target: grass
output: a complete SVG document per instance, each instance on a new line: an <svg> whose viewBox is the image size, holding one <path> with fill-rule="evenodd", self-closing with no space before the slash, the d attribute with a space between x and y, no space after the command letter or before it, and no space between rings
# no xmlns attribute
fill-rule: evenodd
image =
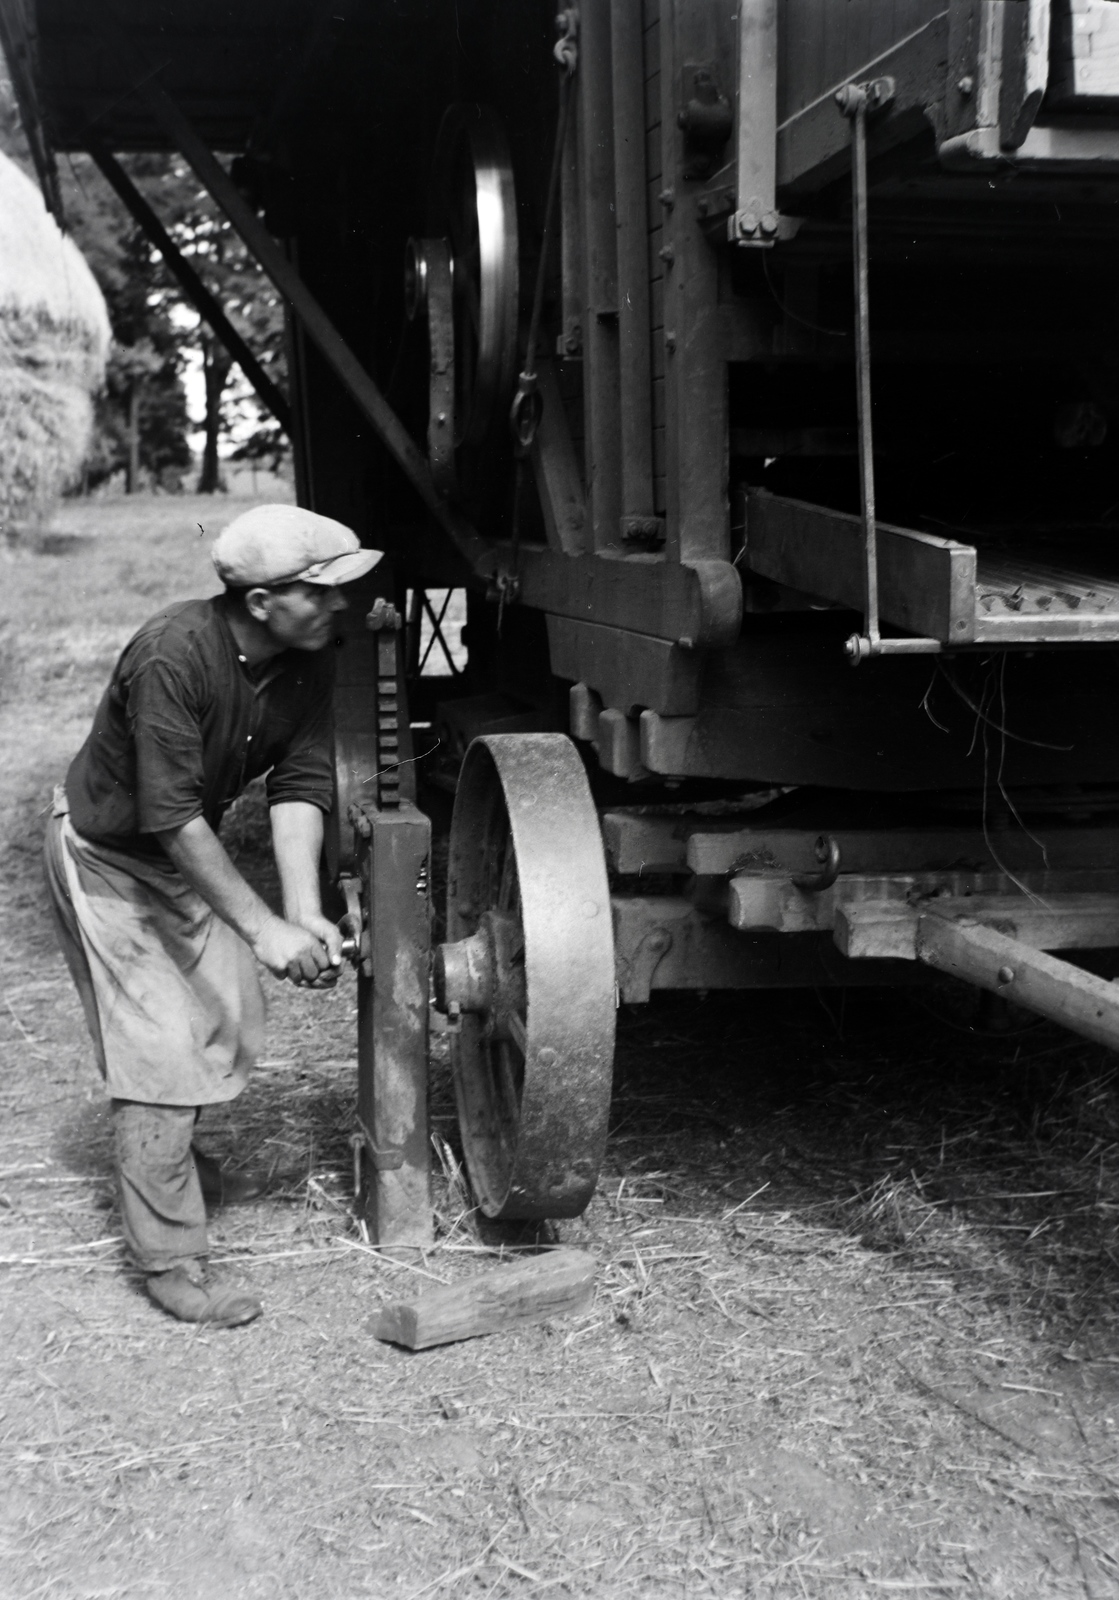
<svg viewBox="0 0 1119 1600"><path fill-rule="evenodd" d="M484 1270L510 1251L473 1213L459 1158L444 1035L432 1036L436 1244L419 1262L393 1263L366 1248L350 1206L356 1003L352 979L321 996L270 983L267 1053L243 1098L205 1117L207 1143L229 1162L272 1172L268 1199L214 1219L214 1255L264 1296L265 1318L232 1334L179 1326L147 1304L120 1251L105 1113L75 997L52 943L37 879L36 846L45 796L83 732L117 647L156 604L207 585L204 539L239 504L167 499L69 506L48 547L10 551L2 570L9 673L0 718L8 758L0 774L5 913L0 935L0 1453L0 1594L11 1596L327 1597L788 1597L848 1600L906 1592L1031 1600L1119 1593L1119 1108L1113 1058L1041 1024L1007 1036L977 1036L943 998L852 992L843 1008L798 994L667 999L622 1013L611 1141L597 1194L583 1218L554 1227L555 1239L593 1251L600 1265L594 1307L577 1317L415 1355L376 1342L369 1327L382 1301ZM227 833L245 872L269 887L260 798L247 795Z"/></svg>

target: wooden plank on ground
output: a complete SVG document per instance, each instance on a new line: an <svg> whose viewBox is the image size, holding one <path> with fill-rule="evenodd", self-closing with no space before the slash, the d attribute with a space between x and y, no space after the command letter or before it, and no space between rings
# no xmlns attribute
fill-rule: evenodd
<svg viewBox="0 0 1119 1600"><path fill-rule="evenodd" d="M596 1261L589 1253L568 1249L560 1249L529 1257L461 1282L431 1290L413 1299L386 1304L371 1322L375 1338L417 1350L514 1328L585 1309L592 1299Z"/></svg>

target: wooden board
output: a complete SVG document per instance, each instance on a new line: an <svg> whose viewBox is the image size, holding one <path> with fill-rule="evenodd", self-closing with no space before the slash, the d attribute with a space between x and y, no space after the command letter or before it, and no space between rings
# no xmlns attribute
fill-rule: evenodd
<svg viewBox="0 0 1119 1600"><path fill-rule="evenodd" d="M1119 641L1119 577L1095 570L1080 570L1072 553L1060 562L1006 553L984 553L972 545L882 523L878 528L880 609L882 621L904 631L952 645ZM745 552L748 569L785 586L861 612L863 589L862 527L859 517L760 491L747 495Z"/></svg>
<svg viewBox="0 0 1119 1600"><path fill-rule="evenodd" d="M733 930L723 918L699 911L693 902L680 896L611 896L615 936L616 974L620 999L627 1003L645 1003L653 990L734 990L911 984L930 979L913 961L850 961L840 955L827 932L787 935L749 934Z"/></svg>
<svg viewBox="0 0 1119 1600"><path fill-rule="evenodd" d="M751 570L782 584L861 611L864 586L861 520L857 517L757 490L748 496L746 515L746 560ZM880 523L878 528L880 609L883 620L917 634L964 644L974 637L976 558L974 548L954 541Z"/></svg>
<svg viewBox="0 0 1119 1600"><path fill-rule="evenodd" d="M914 6L913 29L904 38L877 37L868 49L857 49L854 30L848 48L838 48L829 64L793 93L789 93L789 52L811 48L811 28L778 27L785 46L779 45L777 175L778 191L809 192L826 186L850 171L851 125L837 109L833 94L843 83L888 75L895 79L896 93L889 110L871 126L869 151L872 157L928 130L928 107L936 108L944 96L948 50L948 10L945 4ZM861 6L837 6L825 0L810 7L820 18L815 34L827 19L838 20L856 12L884 17L894 9L868 0Z"/></svg>
<svg viewBox="0 0 1119 1600"><path fill-rule="evenodd" d="M516 1261L470 1279L431 1290L413 1300L387 1303L372 1320L371 1330L377 1339L418 1350L501 1331L586 1309L593 1298L596 1259L583 1251L560 1249Z"/></svg>
<svg viewBox="0 0 1119 1600"><path fill-rule="evenodd" d="M1090 101L1119 99L1119 11L1111 0L1054 0L1049 94L1054 105L1064 107Z"/></svg>
<svg viewBox="0 0 1119 1600"><path fill-rule="evenodd" d="M969 898L947 897L929 908L937 917L982 924L1035 950L1119 948L1119 899L1113 890L1109 893L1053 893L1031 900L1022 895L976 895ZM919 933L925 910L893 900L866 901L835 905L833 914L836 947L848 958L916 958L919 954Z"/></svg>
<svg viewBox="0 0 1119 1600"><path fill-rule="evenodd" d="M918 959L936 969L987 989L1109 1047L1119 1049L1119 985L978 923L947 919L930 912L920 917L917 939Z"/></svg>
<svg viewBox="0 0 1119 1600"><path fill-rule="evenodd" d="M737 640L742 618L742 584L737 570L729 560L670 561L656 555L605 553L566 556L536 547L522 547L516 558L521 598L526 604L549 613L617 627L678 643L687 648L724 648ZM509 547L494 546L504 557Z"/></svg>
<svg viewBox="0 0 1119 1600"><path fill-rule="evenodd" d="M636 707L649 707L670 715L688 715L698 710L703 656L662 639L573 619L549 616L547 620L552 673L560 678L587 685L600 695L605 704L630 714Z"/></svg>

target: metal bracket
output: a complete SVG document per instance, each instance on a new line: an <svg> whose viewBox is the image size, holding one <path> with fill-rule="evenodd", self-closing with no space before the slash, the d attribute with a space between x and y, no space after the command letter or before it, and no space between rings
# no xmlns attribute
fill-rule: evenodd
<svg viewBox="0 0 1119 1600"><path fill-rule="evenodd" d="M410 322L423 315L426 319L429 344L429 410L427 434L428 454L433 480L439 493L450 498L456 494L455 448L457 440L455 349L453 307L453 265L449 246L445 239L409 239L405 259L405 310Z"/></svg>
<svg viewBox="0 0 1119 1600"><path fill-rule="evenodd" d="M673 945L673 934L667 926L659 923L645 933L636 947L624 962L624 979L620 987L624 989L628 998L636 1003L645 1003L649 1000L653 976L661 961Z"/></svg>
<svg viewBox="0 0 1119 1600"><path fill-rule="evenodd" d="M366 1155L374 1170L379 1172L397 1170L404 1166L405 1154L401 1147L377 1148L368 1132L363 1126L361 1130L351 1135L351 1145L354 1151L355 1181L355 1190L360 1193L360 1159L362 1152Z"/></svg>
<svg viewBox="0 0 1119 1600"><path fill-rule="evenodd" d="M792 882L800 890L812 893L820 893L832 887L839 876L841 856L840 847L837 841L829 835L821 835L816 841L814 849L815 856L822 868L821 872L814 874L797 874L792 876Z"/></svg>

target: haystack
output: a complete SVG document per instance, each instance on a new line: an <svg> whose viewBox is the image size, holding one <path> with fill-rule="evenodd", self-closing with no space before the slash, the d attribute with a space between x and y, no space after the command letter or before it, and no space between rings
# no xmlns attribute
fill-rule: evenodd
<svg viewBox="0 0 1119 1600"><path fill-rule="evenodd" d="M10 160L0 154L0 531L36 521L78 472L88 447L92 423L92 397L103 381L110 336L108 316L100 289L79 250L59 229L47 211L36 187Z"/></svg>

